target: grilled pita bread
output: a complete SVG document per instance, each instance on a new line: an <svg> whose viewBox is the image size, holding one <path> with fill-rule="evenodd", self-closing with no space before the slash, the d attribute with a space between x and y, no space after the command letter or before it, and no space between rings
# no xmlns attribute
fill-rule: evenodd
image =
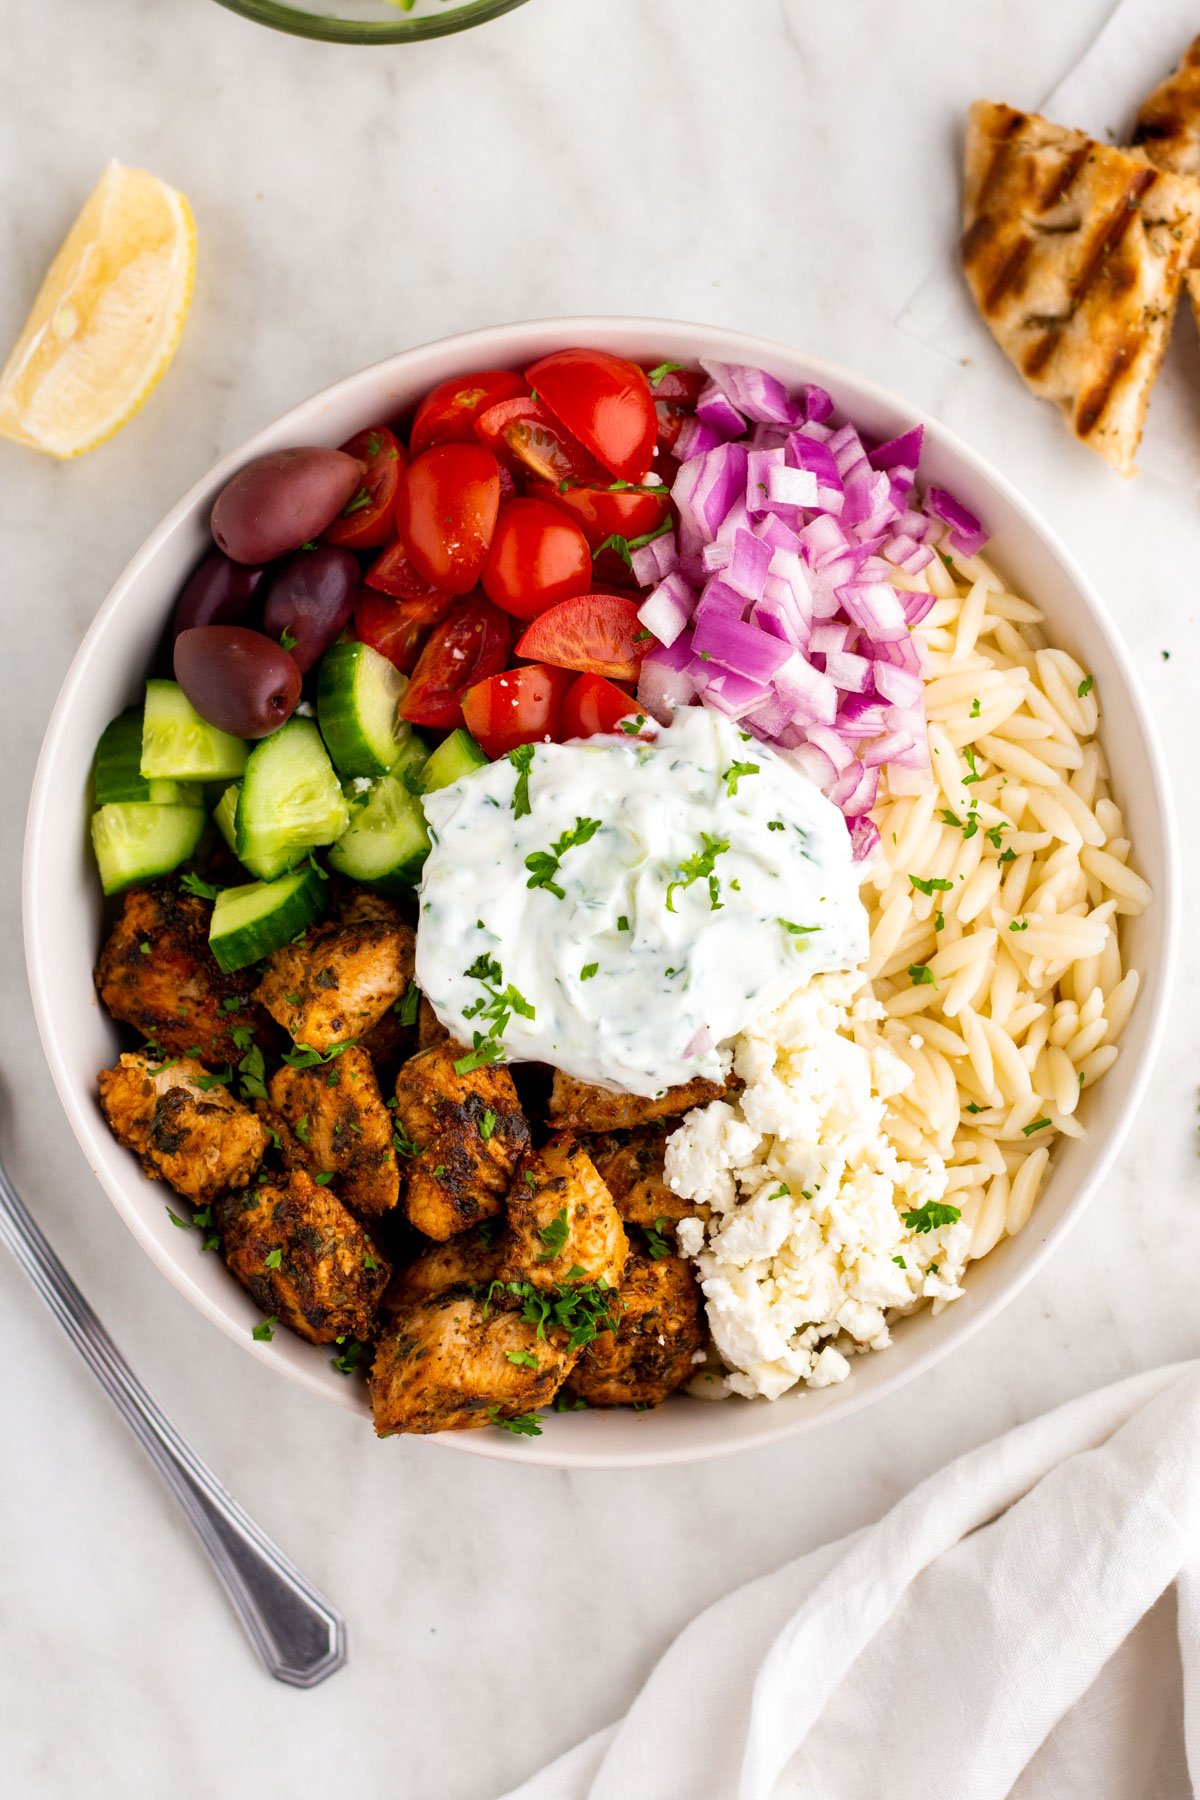
<svg viewBox="0 0 1200 1800"><path fill-rule="evenodd" d="M1174 174L1200 179L1200 40L1199 36L1190 46L1177 69L1149 95L1140 108L1131 140L1155 165Z"/></svg>
<svg viewBox="0 0 1200 1800"><path fill-rule="evenodd" d="M965 156L963 267L973 296L996 341L1033 392L1055 402L1073 434L1123 475L1132 475L1150 394L1167 342L1183 279L1200 236L1200 182L1157 169L1140 152L1117 149L1008 106L978 101L970 111Z"/></svg>

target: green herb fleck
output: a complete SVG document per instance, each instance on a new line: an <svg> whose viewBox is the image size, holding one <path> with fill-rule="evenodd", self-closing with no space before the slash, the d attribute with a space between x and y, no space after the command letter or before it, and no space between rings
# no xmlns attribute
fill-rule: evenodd
<svg viewBox="0 0 1200 1800"><path fill-rule="evenodd" d="M914 964L909 966L907 972L913 985L938 985L936 977L931 968L927 965Z"/></svg>
<svg viewBox="0 0 1200 1800"><path fill-rule="evenodd" d="M511 808L515 817L519 818L530 814L532 810L529 795L529 776L533 760L535 746L531 744L523 744L514 747L508 753L508 760L517 773L511 804Z"/></svg>
<svg viewBox="0 0 1200 1800"><path fill-rule="evenodd" d="M905 1227L918 1234L923 1234L957 1222L961 1217L960 1209L947 1203L931 1201L914 1211L906 1212L902 1216Z"/></svg>
<svg viewBox="0 0 1200 1800"><path fill-rule="evenodd" d="M273 1315L264 1319L253 1327L251 1335L255 1341L268 1342L272 1340L275 1327L278 1323L278 1317Z"/></svg>

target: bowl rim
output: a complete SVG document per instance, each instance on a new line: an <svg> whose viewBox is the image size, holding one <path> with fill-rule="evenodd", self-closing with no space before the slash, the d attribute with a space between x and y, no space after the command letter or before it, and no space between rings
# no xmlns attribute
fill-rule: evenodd
<svg viewBox="0 0 1200 1800"><path fill-rule="evenodd" d="M524 4L526 0L457 0L451 11L378 22L335 19L289 6L280 0L216 0L229 11L255 22L298 37L347 44L389 44L421 41L451 34L488 22Z"/></svg>
<svg viewBox="0 0 1200 1800"><path fill-rule="evenodd" d="M36 1024L55 1087L77 1140L105 1193L145 1252L180 1292L233 1342L316 1394L331 1398L317 1365L285 1363L247 1335L145 1228L142 1213L110 1185L92 1157L89 1140L95 1123L80 1102L47 995L39 922L39 872L51 790L50 774L75 698L88 679L92 649L131 586L201 503L251 457L272 446L282 431L305 429L313 409L335 401L358 384L384 383L434 351L468 360L480 354L498 367L538 333L584 344L616 333L648 338L667 333L719 340L728 358L768 367L775 357L801 358L814 380L835 390L845 388L923 428L1017 514L1023 526L1049 550L1083 603L1091 624L1119 664L1129 703L1144 741L1152 791L1148 797L1162 824L1163 878L1154 895L1161 922L1153 995L1141 993L1145 1039L1121 1112L1105 1129L1105 1143L1062 1212L996 1293L958 1314L944 1335L865 1389L847 1389L837 1411L787 1414L763 1403L759 1428L697 1446L666 1446L622 1453L576 1446L541 1444L533 1456L526 1440L501 1431L436 1433L435 1441L467 1454L549 1467L603 1469L669 1466L732 1455L821 1428L885 1397L938 1362L997 1315L1036 1276L1090 1203L1109 1172L1143 1099L1161 1044L1176 963L1180 906L1178 828L1160 736L1123 639L1088 576L1054 530L1013 484L944 424L893 391L842 366L780 341L697 322L628 315L570 315L492 325L432 339L385 357L311 393L218 460L165 514L116 577L75 652L46 727L32 782L23 848L22 885L23 940Z"/></svg>

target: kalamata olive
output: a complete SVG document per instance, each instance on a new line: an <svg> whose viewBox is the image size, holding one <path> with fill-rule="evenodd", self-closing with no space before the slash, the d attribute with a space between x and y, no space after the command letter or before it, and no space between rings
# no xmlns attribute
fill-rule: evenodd
<svg viewBox="0 0 1200 1800"><path fill-rule="evenodd" d="M224 486L213 507L210 526L218 547L237 563L262 564L314 540L335 519L362 483L365 464L342 451L321 447L301 447L264 454L245 466Z"/></svg>
<svg viewBox="0 0 1200 1800"><path fill-rule="evenodd" d="M191 628L180 633L174 645L174 670L177 681L196 712L211 725L242 739L257 739L267 736L290 717L301 697L301 674L294 660L280 645L259 632L238 626L217 625Z"/></svg>
<svg viewBox="0 0 1200 1800"><path fill-rule="evenodd" d="M265 573L264 567L233 562L219 550L213 550L206 555L187 580L177 600L172 622L172 636L194 627L238 622L246 614Z"/></svg>
<svg viewBox="0 0 1200 1800"><path fill-rule="evenodd" d="M307 672L338 637L348 622L361 579L358 561L350 550L320 543L311 550L301 550L283 560L269 579L263 609L263 630L273 639L284 641L302 674Z"/></svg>

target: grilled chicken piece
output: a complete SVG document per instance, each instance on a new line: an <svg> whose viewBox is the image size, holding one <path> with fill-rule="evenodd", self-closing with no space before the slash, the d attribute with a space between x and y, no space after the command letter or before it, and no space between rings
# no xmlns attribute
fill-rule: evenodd
<svg viewBox="0 0 1200 1800"><path fill-rule="evenodd" d="M672 1122L643 1127L628 1134L616 1133L590 1139L589 1150L598 1173L607 1186L620 1217L627 1223L669 1231L683 1217L694 1216L702 1209L676 1195L666 1183L664 1172L665 1145L674 1127Z"/></svg>
<svg viewBox="0 0 1200 1800"><path fill-rule="evenodd" d="M101 1002L115 1019L131 1025L170 1055L195 1058L213 1067L236 1063L249 1045L249 1037L263 1021L252 1001L253 976L246 973L222 974L207 944L211 906L168 879L128 891L119 917L103 949L94 975Z"/></svg>
<svg viewBox="0 0 1200 1800"><path fill-rule="evenodd" d="M1200 178L1200 40L1199 36L1190 45L1177 69L1153 90L1139 109L1132 140L1155 165L1177 175Z"/></svg>
<svg viewBox="0 0 1200 1800"><path fill-rule="evenodd" d="M201 1084L212 1079L201 1063L187 1059L161 1065L141 1054L124 1054L114 1068L101 1071L98 1078L101 1108L116 1139L137 1154L148 1177L165 1179L177 1192L202 1205L228 1190L243 1188L254 1179L269 1142L269 1132L255 1115L218 1082L206 1088Z"/></svg>
<svg viewBox="0 0 1200 1800"><path fill-rule="evenodd" d="M328 1343L342 1337L366 1340L373 1334L379 1301L391 1274L390 1264L331 1188L316 1184L306 1172L294 1171L284 1179L255 1185L242 1193L223 1196L215 1214L226 1264L264 1312L314 1343Z"/></svg>
<svg viewBox="0 0 1200 1800"><path fill-rule="evenodd" d="M517 1163L528 1143L528 1128L509 1072L489 1065L459 1075L453 1065L468 1052L449 1041L411 1057L402 1067L396 1081L396 1119L417 1153L405 1159L403 1206L410 1223L427 1236L442 1242L481 1220L500 1213Z"/></svg>
<svg viewBox="0 0 1200 1800"><path fill-rule="evenodd" d="M494 1239L499 1235L497 1223L487 1222L476 1230L462 1233L444 1243L431 1244L405 1266L397 1267L381 1305L385 1313L392 1314L410 1302L423 1300L459 1287L486 1290L497 1275L501 1253Z"/></svg>
<svg viewBox="0 0 1200 1800"><path fill-rule="evenodd" d="M703 1344L702 1297L688 1263L673 1255L653 1260L636 1250L629 1255L620 1289L621 1316L617 1332L603 1331L584 1350L567 1381L568 1392L592 1406L632 1404L657 1405L694 1373L693 1358Z"/></svg>
<svg viewBox="0 0 1200 1800"><path fill-rule="evenodd" d="M579 1354L566 1348L565 1334L541 1338L515 1307L493 1304L461 1287L401 1305L379 1342L369 1380L376 1430L380 1437L399 1432L423 1433L474 1428L516 1419L550 1402Z"/></svg>
<svg viewBox="0 0 1200 1800"><path fill-rule="evenodd" d="M415 932L396 917L373 916L326 922L273 954L268 960L255 995L296 1042L320 1050L364 1036L403 995L413 975Z"/></svg>
<svg viewBox="0 0 1200 1800"><path fill-rule="evenodd" d="M555 1072L549 1104L549 1117L556 1126L588 1134L630 1129L662 1119L676 1117L697 1106L721 1097L728 1091L725 1085L698 1078L686 1084L669 1089L659 1096L646 1098L631 1094L614 1092L578 1081L559 1070Z"/></svg>
<svg viewBox="0 0 1200 1800"><path fill-rule="evenodd" d="M374 1219L394 1209L399 1197L399 1172L392 1139L392 1118L380 1095L371 1059L361 1046L351 1046L332 1063L299 1070L285 1063L271 1078L268 1091L273 1112L285 1124L284 1149L287 1166L314 1172L332 1172L340 1198L356 1214Z"/></svg>
<svg viewBox="0 0 1200 1800"><path fill-rule="evenodd" d="M507 1231L499 1273L503 1280L527 1280L539 1289L555 1288L568 1281L620 1285L629 1243L608 1190L582 1144L567 1134L558 1134L539 1151L529 1151L522 1159L509 1194Z"/></svg>

